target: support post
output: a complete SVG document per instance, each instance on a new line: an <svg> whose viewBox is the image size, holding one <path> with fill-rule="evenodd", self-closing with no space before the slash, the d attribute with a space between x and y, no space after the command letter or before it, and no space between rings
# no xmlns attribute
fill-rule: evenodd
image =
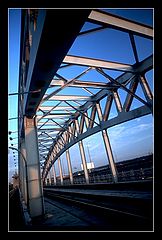
<svg viewBox="0 0 162 240"><path fill-rule="evenodd" d="M54 185L56 185L56 174L54 166L54 163L52 166L53 175L54 181Z"/></svg>
<svg viewBox="0 0 162 240"><path fill-rule="evenodd" d="M24 199L25 192L24 194L24 177L23 164L23 160L21 155L20 153L19 162L19 185L21 193ZM20 147L20 151L22 152L22 147Z"/></svg>
<svg viewBox="0 0 162 240"><path fill-rule="evenodd" d="M45 178L45 186L47 186L47 178Z"/></svg>
<svg viewBox="0 0 162 240"><path fill-rule="evenodd" d="M44 206L43 195L43 191L41 183L40 166L39 158L38 145L37 133L36 122L36 118L32 118L32 119L25 117L24 120L25 139L26 155L27 164L28 184L28 192L29 206L29 210L31 218L43 216L44 214Z"/></svg>
<svg viewBox="0 0 162 240"><path fill-rule="evenodd" d="M85 175L86 184L89 184L89 176L87 167L85 153L83 144L82 140L80 141L79 142L79 147L82 161L84 173Z"/></svg>
<svg viewBox="0 0 162 240"><path fill-rule="evenodd" d="M22 156L21 154L20 157L20 165L22 169L21 174L22 172L22 176L20 176L20 179L22 183L22 189L21 189L24 200L26 205L28 206L28 195L27 197L28 192L27 190L28 188L27 183L28 185L27 176L27 166L25 161L26 157L25 141L25 139L21 139L21 150ZM23 155L25 159L23 159L22 154Z"/></svg>
<svg viewBox="0 0 162 240"><path fill-rule="evenodd" d="M49 178L49 185L51 185L51 172L49 170L48 174Z"/></svg>
<svg viewBox="0 0 162 240"><path fill-rule="evenodd" d="M58 159L58 164L60 176L61 185L63 185L63 178L62 169L60 157Z"/></svg>
<svg viewBox="0 0 162 240"><path fill-rule="evenodd" d="M70 179L70 183L73 184L73 178L72 169L70 157L69 149L66 150L66 155L68 166L69 173Z"/></svg>
<svg viewBox="0 0 162 240"><path fill-rule="evenodd" d="M107 156L109 161L111 172L112 172L113 180L115 183L119 181L118 180L117 172L115 164L113 155L110 143L107 132L108 131L104 130L103 129L102 134L105 146Z"/></svg>

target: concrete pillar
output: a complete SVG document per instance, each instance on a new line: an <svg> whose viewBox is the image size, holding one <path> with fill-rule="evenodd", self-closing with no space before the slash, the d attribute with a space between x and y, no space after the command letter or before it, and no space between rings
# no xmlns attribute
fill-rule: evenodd
<svg viewBox="0 0 162 240"><path fill-rule="evenodd" d="M103 129L102 134L105 146L107 156L109 161L110 167L112 173L113 179L114 182L118 182L118 179L117 172L114 160L112 151L110 143L107 132L108 131L104 130Z"/></svg>
<svg viewBox="0 0 162 240"><path fill-rule="evenodd" d="M70 157L69 149L66 150L66 155L68 166L69 173L70 179L70 183L73 184L73 178L72 169Z"/></svg>
<svg viewBox="0 0 162 240"><path fill-rule="evenodd" d="M83 168L85 176L86 183L89 184L89 176L87 166L85 154L83 143L82 141L79 141L79 146L81 157L82 162L83 166Z"/></svg>
<svg viewBox="0 0 162 240"><path fill-rule="evenodd" d="M25 140L26 154L27 164L28 184L28 192L29 206L29 210L31 218L41 216L45 215L44 214L44 207L43 194L41 182L40 167L39 157L38 146L37 132L36 123L36 118L28 119L30 118L25 117L24 120Z"/></svg>
<svg viewBox="0 0 162 240"><path fill-rule="evenodd" d="M60 175L61 185L63 185L63 178L62 169L60 157L58 159L58 163L59 171Z"/></svg>
<svg viewBox="0 0 162 240"><path fill-rule="evenodd" d="M54 163L52 166L53 175L54 181L54 185L56 185L56 174L54 166Z"/></svg>

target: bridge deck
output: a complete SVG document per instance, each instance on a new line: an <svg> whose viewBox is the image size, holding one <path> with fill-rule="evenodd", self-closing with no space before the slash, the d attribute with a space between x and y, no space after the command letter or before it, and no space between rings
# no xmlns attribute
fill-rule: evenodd
<svg viewBox="0 0 162 240"><path fill-rule="evenodd" d="M23 213L20 201L20 197L18 197L18 189L17 191L16 199L10 207L15 210L12 217L12 223L17 222L15 226L11 225L11 231L79 231L119 231L136 230L134 231L147 230L152 230L153 195L152 186L152 181L142 181L140 182L132 182L113 184L95 184L74 186L46 187L44 189L44 198L45 214L43 218L36 218L31 220L25 212ZM17 217L21 217L21 220L17 221Z"/></svg>
<svg viewBox="0 0 162 240"><path fill-rule="evenodd" d="M45 190L51 190L56 193L71 193L75 194L90 195L98 196L109 197L120 197L124 198L125 197L130 198L147 199L152 199L153 194L150 192L145 191L145 192L129 190L121 190L123 191L115 190L101 190L87 189L89 190L81 189L65 189L55 188L53 189L49 188L45 188Z"/></svg>

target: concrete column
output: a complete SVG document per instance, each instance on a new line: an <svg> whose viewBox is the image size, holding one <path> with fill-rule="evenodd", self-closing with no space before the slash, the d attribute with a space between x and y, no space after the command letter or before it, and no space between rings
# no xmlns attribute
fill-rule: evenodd
<svg viewBox="0 0 162 240"><path fill-rule="evenodd" d="M83 146L83 142L81 141L79 141L79 147L82 161L83 167L84 172L85 176L86 183L89 184L89 176L87 166L85 154L84 147Z"/></svg>
<svg viewBox="0 0 162 240"><path fill-rule="evenodd" d="M59 171L60 175L61 185L63 185L63 178L62 169L60 157L58 159L58 163Z"/></svg>
<svg viewBox="0 0 162 240"><path fill-rule="evenodd" d="M70 183L73 184L73 178L72 169L70 157L69 149L66 150L66 155L68 166L69 173L70 179Z"/></svg>
<svg viewBox="0 0 162 240"><path fill-rule="evenodd" d="M115 164L113 155L110 143L107 132L108 131L104 130L103 129L102 134L105 146L107 156L109 161L110 167L112 173L113 179L114 182L118 182L118 179L117 172Z"/></svg>
<svg viewBox="0 0 162 240"><path fill-rule="evenodd" d="M36 118L30 119L26 117L24 119L25 140L26 154L27 164L28 184L28 192L29 206L29 210L31 218L40 216L44 215L44 207L43 194L41 182L40 167L39 157L38 146L37 132L36 123Z"/></svg>
<svg viewBox="0 0 162 240"><path fill-rule="evenodd" d="M56 174L54 166L54 163L52 166L53 175L54 181L54 185L56 185Z"/></svg>

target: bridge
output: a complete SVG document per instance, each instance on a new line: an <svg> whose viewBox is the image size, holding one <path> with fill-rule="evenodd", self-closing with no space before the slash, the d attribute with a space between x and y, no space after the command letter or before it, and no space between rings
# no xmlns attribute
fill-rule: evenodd
<svg viewBox="0 0 162 240"><path fill-rule="evenodd" d="M152 207L152 176L146 180L127 181L124 183L118 170L111 144L111 139L108 132L110 128L121 124L153 113L153 95L150 84L147 78L147 73L153 69L153 57L152 53L144 59L140 59L136 42L136 38L153 40L153 27L115 15L103 10L91 9L21 9L21 32L19 76L18 115L18 169L20 194L27 209L29 216L34 223L37 218L43 218L46 214L44 197L52 196L51 190L58 192L64 189L67 195L67 189L79 189L72 193L79 191L79 198L81 198L81 188L84 193L95 186L98 191L103 190L110 195L118 190L118 199L115 204L119 207L123 187L127 193L126 199L122 198L123 208L119 209L118 216L122 222L122 215L128 202L128 197L134 197L130 207L136 209L140 204L140 209L137 215L142 215L140 222L149 217L148 229L152 228L150 222L153 215L146 216L147 207ZM133 63L124 63L98 57L93 58L86 55L82 56L73 54L69 51L79 39L107 30L111 34L123 34L131 46L127 49L134 57ZM107 157L108 173L105 178L107 184L92 182L92 175L93 169L88 168L88 162L85 152L84 139L101 132L102 139ZM76 180L79 175L72 164L70 151L74 145L78 145L78 155L81 159L82 169L82 182L80 186ZM64 177L61 156L66 155L68 173ZM146 203L146 210L142 212L142 203ZM113 108L117 115L110 114ZM139 103L133 107L134 99ZM129 218L134 214L136 212L129 212ZM132 194L132 188L136 189L136 193ZM59 176L55 173L58 166ZM114 225L117 218L113 217ZM140 85L141 91L136 91ZM112 203L111 198L111 204L105 206L109 208ZM91 26L89 29L84 26ZM106 43L109 44L109 38ZM105 202L109 201L105 198Z"/></svg>

